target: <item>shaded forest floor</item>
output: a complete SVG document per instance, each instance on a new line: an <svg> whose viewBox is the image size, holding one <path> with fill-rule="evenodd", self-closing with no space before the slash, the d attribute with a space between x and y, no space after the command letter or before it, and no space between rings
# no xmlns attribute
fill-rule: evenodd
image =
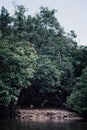
<svg viewBox="0 0 87 130"><path fill-rule="evenodd" d="M52 109L19 109L19 114L18 115L19 119L27 121L30 120L37 122L50 121L56 121L54 122L62 121L77 120L82 120L82 119L77 113L68 111L66 110Z"/></svg>

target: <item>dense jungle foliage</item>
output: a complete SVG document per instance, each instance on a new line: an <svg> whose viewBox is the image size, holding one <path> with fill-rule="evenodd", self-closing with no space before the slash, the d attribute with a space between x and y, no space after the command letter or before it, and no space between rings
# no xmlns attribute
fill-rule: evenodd
<svg viewBox="0 0 87 130"><path fill-rule="evenodd" d="M1 7L0 18L0 116L8 116L11 111L13 112L13 106L29 107L33 106L33 108L68 108L72 110L76 111L81 114L87 114L87 60L86 62L87 56L87 46L78 46L78 43L76 41L76 33L72 30L68 33L65 32L63 27L60 24L58 20L55 16L56 10L50 10L47 8L41 7L40 12L33 16L30 14L26 16L26 10L24 6L21 5L16 7L14 15L11 17L8 11L5 7Z"/></svg>

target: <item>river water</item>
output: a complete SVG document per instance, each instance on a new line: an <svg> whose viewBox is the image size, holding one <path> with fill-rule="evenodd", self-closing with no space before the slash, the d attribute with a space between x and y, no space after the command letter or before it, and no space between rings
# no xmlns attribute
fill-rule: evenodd
<svg viewBox="0 0 87 130"><path fill-rule="evenodd" d="M52 121L44 122L40 122L36 121L38 122L26 121L12 120L0 120L0 130L87 130L87 122L79 121L73 121L59 122L50 122Z"/></svg>

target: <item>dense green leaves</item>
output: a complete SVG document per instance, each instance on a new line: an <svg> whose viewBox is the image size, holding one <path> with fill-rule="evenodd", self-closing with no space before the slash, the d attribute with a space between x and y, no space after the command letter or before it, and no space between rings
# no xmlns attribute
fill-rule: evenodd
<svg viewBox="0 0 87 130"><path fill-rule="evenodd" d="M17 10L16 8L15 13L13 20L14 18L13 22L14 20L14 27L16 30L17 31L21 31L25 29L25 15L24 15L26 11L27 10L23 7L25 6L20 5L22 6L17 6Z"/></svg>
<svg viewBox="0 0 87 130"><path fill-rule="evenodd" d="M85 115L86 114L87 116L87 66L83 71L82 75L79 79L78 77L78 80L74 89L67 101L68 103L68 107L80 113L80 114L84 114Z"/></svg>
<svg viewBox="0 0 87 130"><path fill-rule="evenodd" d="M8 35L10 32L10 25L12 21L12 20L7 10L3 7L2 6L0 17L0 26L1 34L2 38L6 36L8 36Z"/></svg>
<svg viewBox="0 0 87 130"><path fill-rule="evenodd" d="M0 102L0 104L8 105L11 101L12 99L17 100L19 94L22 88L22 87L26 87L30 85L30 79L33 77L34 69L36 65L36 61L37 57L36 52L33 47L30 47L30 43L26 42L19 42L11 44L10 45L9 41L4 40L0 42L0 100L3 102Z"/></svg>
<svg viewBox="0 0 87 130"><path fill-rule="evenodd" d="M38 90L43 93L56 92L57 91L57 87L60 86L60 73L59 69L54 65L56 64L53 64L51 60L46 57L44 57L44 56L40 58L38 62L39 62L37 67L36 70L35 80L34 83L35 81L34 86L36 83L36 87L38 87Z"/></svg>

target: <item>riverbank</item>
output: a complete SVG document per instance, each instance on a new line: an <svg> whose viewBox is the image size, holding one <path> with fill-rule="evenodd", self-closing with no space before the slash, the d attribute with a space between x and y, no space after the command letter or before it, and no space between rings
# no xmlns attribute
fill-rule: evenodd
<svg viewBox="0 0 87 130"><path fill-rule="evenodd" d="M19 109L18 119L19 118L21 120L25 120L26 121L30 120L39 122L44 121L50 121L48 120L53 121L60 121L75 120L82 120L82 116L81 118L77 113L68 111L66 110L52 109Z"/></svg>

